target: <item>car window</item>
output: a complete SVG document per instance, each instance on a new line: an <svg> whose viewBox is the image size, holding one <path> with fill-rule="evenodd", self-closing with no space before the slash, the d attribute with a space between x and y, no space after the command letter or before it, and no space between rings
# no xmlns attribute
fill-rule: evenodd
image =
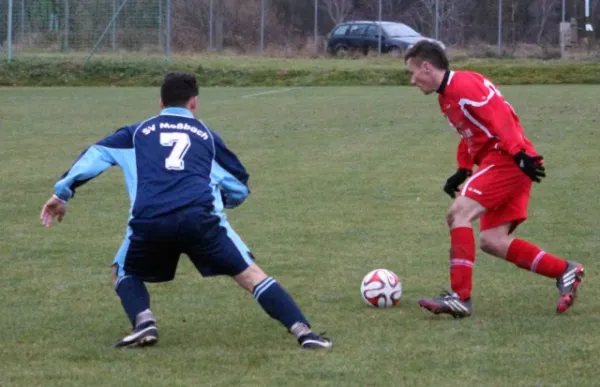
<svg viewBox="0 0 600 387"><path fill-rule="evenodd" d="M334 36L336 36L345 35L347 31L350 26L348 25L342 25L338 27L337 27L332 34Z"/></svg>
<svg viewBox="0 0 600 387"><path fill-rule="evenodd" d="M420 34L408 26L404 24L400 23L387 23L383 25L383 27L388 35L394 37L420 36Z"/></svg>
<svg viewBox="0 0 600 387"><path fill-rule="evenodd" d="M380 33L379 32L380 27L376 25L371 25L367 28L366 33L366 35L371 37L376 36Z"/></svg>
<svg viewBox="0 0 600 387"><path fill-rule="evenodd" d="M349 34L351 36L362 36L365 31L367 27L367 25L365 24L355 24L350 27Z"/></svg>

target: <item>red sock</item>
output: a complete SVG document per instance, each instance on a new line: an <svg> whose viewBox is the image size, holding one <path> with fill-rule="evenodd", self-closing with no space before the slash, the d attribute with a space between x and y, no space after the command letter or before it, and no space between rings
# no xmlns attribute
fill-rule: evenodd
<svg viewBox="0 0 600 387"><path fill-rule="evenodd" d="M471 297L473 264L475 260L475 242L473 229L469 227L458 227L450 231L451 240L450 259L450 273L451 287L461 300L466 300Z"/></svg>
<svg viewBox="0 0 600 387"><path fill-rule="evenodd" d="M547 277L556 278L563 274L567 267L567 262L560 258L547 253L536 246L524 240L514 239L508 249L506 260L513 263L519 267L543 275Z"/></svg>

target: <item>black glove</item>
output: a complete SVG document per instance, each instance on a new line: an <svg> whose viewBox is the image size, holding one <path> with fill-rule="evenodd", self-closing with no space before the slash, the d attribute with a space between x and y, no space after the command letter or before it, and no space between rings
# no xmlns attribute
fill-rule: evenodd
<svg viewBox="0 0 600 387"><path fill-rule="evenodd" d="M456 173L449 177L446 182L443 189L451 198L455 198L455 193L460 191L458 187L472 174L472 170L463 169L459 168Z"/></svg>
<svg viewBox="0 0 600 387"><path fill-rule="evenodd" d="M228 203L227 202L227 197L224 191L220 189L220 191L219 189L221 197L223 204L223 206L226 207Z"/></svg>
<svg viewBox="0 0 600 387"><path fill-rule="evenodd" d="M545 172L545 168L542 163L543 157L541 156L530 156L523 152L519 152L513 156L513 158L521 170L534 181L540 183L542 178L546 176Z"/></svg>

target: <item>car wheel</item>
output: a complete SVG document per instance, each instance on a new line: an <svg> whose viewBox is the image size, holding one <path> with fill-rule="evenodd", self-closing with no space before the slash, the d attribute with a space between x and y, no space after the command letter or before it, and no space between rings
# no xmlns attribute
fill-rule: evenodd
<svg viewBox="0 0 600 387"><path fill-rule="evenodd" d="M392 47L391 47L389 51L389 55L395 58L398 58L403 56L406 50L400 47L396 46Z"/></svg>
<svg viewBox="0 0 600 387"><path fill-rule="evenodd" d="M333 51L337 57L338 56L343 57L348 56L349 52L349 51L348 47L342 44L339 44L334 47Z"/></svg>

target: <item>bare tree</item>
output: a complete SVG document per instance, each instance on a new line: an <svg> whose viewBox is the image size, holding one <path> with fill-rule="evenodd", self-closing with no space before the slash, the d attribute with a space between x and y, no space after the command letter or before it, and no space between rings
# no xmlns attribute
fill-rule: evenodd
<svg viewBox="0 0 600 387"><path fill-rule="evenodd" d="M449 0L438 0L438 7L437 20L440 30L440 39L446 41L452 41L461 40L462 30L464 27L463 14L469 10L472 0L466 0L457 1ZM416 26L423 33L432 35L435 33L436 13L436 0L419 0L410 10L410 15L415 22Z"/></svg>
<svg viewBox="0 0 600 387"><path fill-rule="evenodd" d="M354 0L321 0L327 11L332 21L337 24L345 20L348 16L354 9Z"/></svg>
<svg viewBox="0 0 600 387"><path fill-rule="evenodd" d="M511 41L512 53L516 52L517 44L516 40L517 38L517 30L516 32L517 26L516 19L518 15L519 7L519 0L511 0L511 10L510 14L511 26Z"/></svg>
<svg viewBox="0 0 600 387"><path fill-rule="evenodd" d="M536 40L537 44L542 44L544 33L549 20L554 12L553 13L553 8L555 11L557 4L557 0L538 0L534 2L530 8L536 22L535 24L537 31Z"/></svg>
<svg viewBox="0 0 600 387"><path fill-rule="evenodd" d="M511 40L513 47L515 46L516 36L516 22L515 24L517 9L518 11L518 5L519 1L517 0L511 0Z"/></svg>
<svg viewBox="0 0 600 387"><path fill-rule="evenodd" d="M406 0L389 0L388 6L389 12L389 14L393 16L397 13L402 13L404 7L405 9L406 5Z"/></svg>

